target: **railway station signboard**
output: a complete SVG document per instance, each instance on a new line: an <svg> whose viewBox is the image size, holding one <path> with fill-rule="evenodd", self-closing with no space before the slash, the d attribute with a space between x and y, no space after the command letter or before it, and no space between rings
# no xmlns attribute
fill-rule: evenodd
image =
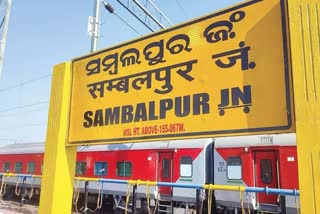
<svg viewBox="0 0 320 214"><path fill-rule="evenodd" d="M72 60L72 85L68 145L105 144L109 143L154 141L168 139L209 137L266 133L295 132L289 70L284 2L280 0L253 0L229 8L153 34L149 35Z"/></svg>

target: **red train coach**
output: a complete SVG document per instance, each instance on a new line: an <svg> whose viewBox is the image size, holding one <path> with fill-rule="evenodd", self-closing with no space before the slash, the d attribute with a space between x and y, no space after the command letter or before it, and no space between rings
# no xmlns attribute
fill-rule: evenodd
<svg viewBox="0 0 320 214"><path fill-rule="evenodd" d="M83 146L78 148L76 168L76 176L131 180L143 180L201 184L243 185L254 187L264 187L288 189L298 189L297 155L294 134L283 134L279 135L262 135L238 137L231 137L211 139L211 138L187 140L164 141L145 143L139 143L104 145L87 147ZM0 148L0 172L10 172L20 174L42 174L44 144L37 144L13 144ZM197 194L196 189L189 189L165 187L155 187L148 190L151 197L151 206L155 205L157 200L160 210L161 200L169 201L170 208L164 208L166 212L181 209L195 209ZM275 212L279 210L278 196L259 193L243 193L244 206L253 210ZM224 212L236 212L241 206L239 192L215 191L213 199L213 209ZM119 184L104 184L105 198L111 199L116 207L120 208L123 203L127 194L127 187ZM297 213L297 199L293 196L286 196L286 213ZM99 186L97 182L89 182L90 201L96 201ZM146 198L146 188L140 185L137 190L138 194L138 205L144 207ZM202 195L205 204L207 199L205 191ZM16 179L11 181L11 186L15 187ZM204 214L206 209L204 205Z"/></svg>

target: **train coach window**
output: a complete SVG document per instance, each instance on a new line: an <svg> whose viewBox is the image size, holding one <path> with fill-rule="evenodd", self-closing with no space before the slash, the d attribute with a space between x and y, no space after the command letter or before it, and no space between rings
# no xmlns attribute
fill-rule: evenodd
<svg viewBox="0 0 320 214"><path fill-rule="evenodd" d="M108 166L107 162L95 162L94 176L95 175L107 175Z"/></svg>
<svg viewBox="0 0 320 214"><path fill-rule="evenodd" d="M35 167L36 169L35 162L28 162L27 165L27 173L30 174L34 174L35 172Z"/></svg>
<svg viewBox="0 0 320 214"><path fill-rule="evenodd" d="M182 157L180 160L180 176L183 177L192 177L193 166L192 163L192 158L190 157Z"/></svg>
<svg viewBox="0 0 320 214"><path fill-rule="evenodd" d="M21 173L22 171L22 162L16 162L14 168L14 173Z"/></svg>
<svg viewBox="0 0 320 214"><path fill-rule="evenodd" d="M169 178L170 163L169 159L163 159L162 162L162 172L163 170L162 175L162 177L166 179Z"/></svg>
<svg viewBox="0 0 320 214"><path fill-rule="evenodd" d="M229 157L227 161L227 178L230 180L241 180L242 178L242 167L241 158L239 157Z"/></svg>
<svg viewBox="0 0 320 214"><path fill-rule="evenodd" d="M84 175L86 174L87 164L86 162L76 162L76 170L75 174L78 175Z"/></svg>
<svg viewBox="0 0 320 214"><path fill-rule="evenodd" d="M3 172L10 172L10 162L4 162L3 167Z"/></svg>
<svg viewBox="0 0 320 214"><path fill-rule="evenodd" d="M132 175L132 163L130 162L117 162L117 166L116 175L119 176L124 177L128 177Z"/></svg>
<svg viewBox="0 0 320 214"><path fill-rule="evenodd" d="M268 184L272 183L272 163L270 159L262 159L260 162L261 174L261 178L262 182Z"/></svg>

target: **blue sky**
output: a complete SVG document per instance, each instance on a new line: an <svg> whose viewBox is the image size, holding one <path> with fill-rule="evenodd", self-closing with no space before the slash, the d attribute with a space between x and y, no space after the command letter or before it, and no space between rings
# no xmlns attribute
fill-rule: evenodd
<svg viewBox="0 0 320 214"><path fill-rule="evenodd" d="M0 143L25 142L44 142L46 137L47 118L50 95L52 69L54 65L88 53L90 49L90 39L87 33L88 17L93 15L94 0L73 1L57 0L51 2L36 0L34 1L13 1L4 58L4 65L0 79ZM152 0L170 20L175 25L216 11L240 2L240 0ZM101 13L100 20L102 24L100 28L101 37L98 43L99 50L140 36L114 15L109 13L101 6ZM115 0L108 0L119 16L126 20L142 35L149 34L149 30L136 20ZM142 3L146 0L138 0ZM126 3L127 0L120 0Z"/></svg>

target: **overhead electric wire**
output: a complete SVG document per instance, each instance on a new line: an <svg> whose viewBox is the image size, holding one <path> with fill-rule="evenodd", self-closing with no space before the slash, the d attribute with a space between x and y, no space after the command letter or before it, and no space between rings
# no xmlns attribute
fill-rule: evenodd
<svg viewBox="0 0 320 214"><path fill-rule="evenodd" d="M33 106L44 104L46 104L50 102L48 101L43 101L39 102L31 104L20 106L18 106L11 108L0 110L0 113L12 111L14 111L18 109L22 109L27 108Z"/></svg>
<svg viewBox="0 0 320 214"><path fill-rule="evenodd" d="M19 84L12 86L6 88L0 89L0 93L6 91L16 88L20 87L24 85L38 81L42 79L44 79L48 77L52 76L52 74L47 74L49 75L42 76L38 78L33 79L19 83Z"/></svg>
<svg viewBox="0 0 320 214"><path fill-rule="evenodd" d="M135 14L128 8L125 6L127 5L125 5L119 0L117 0L119 4L125 8L125 9L131 13L131 15L132 15L137 19L145 26L152 32L154 32L154 30L147 25L142 19Z"/></svg>
<svg viewBox="0 0 320 214"><path fill-rule="evenodd" d="M142 34L141 34L135 29L127 22L123 19L115 12L113 13L128 26L138 34L138 35L142 36Z"/></svg>
<svg viewBox="0 0 320 214"><path fill-rule="evenodd" d="M5 18L6 17L4 17L1 22L0 27L1 29L3 24L4 24Z"/></svg>
<svg viewBox="0 0 320 214"><path fill-rule="evenodd" d="M182 12L186 19L187 18L189 17L184 8L179 1L180 0L176 0L176 1L180 8Z"/></svg>
<svg viewBox="0 0 320 214"><path fill-rule="evenodd" d="M14 141L14 143L20 142L29 143L37 143L33 141L28 141L19 139L15 139L7 138L5 139L0 139L0 141ZM38 143L42 143L44 142L40 142ZM13 142L8 142L11 143Z"/></svg>
<svg viewBox="0 0 320 214"><path fill-rule="evenodd" d="M17 116L21 117L21 115L32 112L37 112L45 110L48 111L48 108L35 108L37 109L33 109L25 111L18 112L14 113L1 115L0 113L0 118L7 117Z"/></svg>
<svg viewBox="0 0 320 214"><path fill-rule="evenodd" d="M103 2L104 5L106 10L112 14L116 15L116 16L128 26L133 30L139 35L142 36L142 34L141 34L135 29L125 20L120 17L116 12L112 6L108 3L107 2Z"/></svg>
<svg viewBox="0 0 320 214"><path fill-rule="evenodd" d="M142 11L148 15L148 17L150 17L154 22L155 23L162 29L166 28L161 24L163 23L161 23L147 10L140 2L136 0L132 0Z"/></svg>
<svg viewBox="0 0 320 214"><path fill-rule="evenodd" d="M157 5L150 0L147 0L147 3L148 1L159 14L160 12L160 16L163 17L172 27L173 24L167 16L163 13L162 14L161 10L156 6Z"/></svg>
<svg viewBox="0 0 320 214"><path fill-rule="evenodd" d="M8 127L0 127L0 130L4 130L17 129L30 127L39 126L44 126L45 128L46 124L41 123L37 123L35 124L26 124L18 126Z"/></svg>

